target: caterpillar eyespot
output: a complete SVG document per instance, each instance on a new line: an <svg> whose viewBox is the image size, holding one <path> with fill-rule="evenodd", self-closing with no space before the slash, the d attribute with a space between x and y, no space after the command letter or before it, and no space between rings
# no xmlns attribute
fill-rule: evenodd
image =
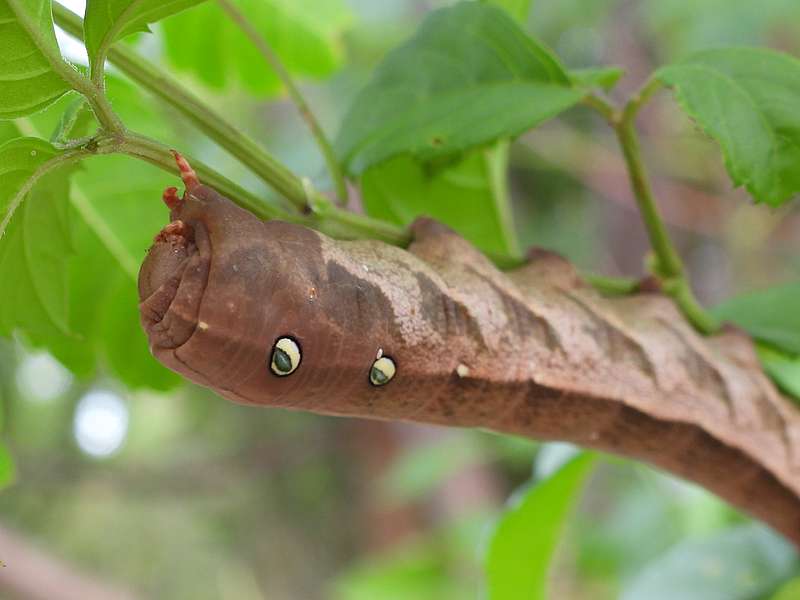
<svg viewBox="0 0 800 600"><path fill-rule="evenodd" d="M386 385L394 376L396 372L396 366L393 360L390 357L382 356L376 360L375 360L370 370L369 378L371 385L378 386Z"/></svg>
<svg viewBox="0 0 800 600"><path fill-rule="evenodd" d="M276 375L282 377L290 375L299 367L302 357L301 351L299 346L291 337L282 337L275 342L271 356L270 370Z"/></svg>
<svg viewBox="0 0 800 600"><path fill-rule="evenodd" d="M764 377L750 339L733 329L705 338L694 332L670 299L652 291L616 298L604 298L583 282L568 261L542 251L514 270L502 272L467 241L443 225L423 217L410 226L413 242L406 250L376 241L339 241L299 225L275 220L264 222L199 181L187 162L179 161L187 193L165 192L171 223L157 237L139 273L140 314L154 356L166 366L232 400L247 404L302 409L321 413L479 428L548 440L563 440L649 462L700 484L766 522L800 545L800 412ZM302 347L288 332L303 331ZM302 372L284 380L302 365Z"/></svg>

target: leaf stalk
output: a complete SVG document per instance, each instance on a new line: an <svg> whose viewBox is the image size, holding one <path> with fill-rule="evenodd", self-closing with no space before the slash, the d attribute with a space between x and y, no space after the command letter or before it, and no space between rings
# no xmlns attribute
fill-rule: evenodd
<svg viewBox="0 0 800 600"><path fill-rule="evenodd" d="M232 22L240 29L255 47L274 71L283 84L313 136L324 159L328 170L336 189L337 200L340 205L347 205L348 191L344 174L331 144L318 121L299 88L277 54L267 41L255 28L241 11L229 0L218 0L218 3L227 14Z"/></svg>
<svg viewBox="0 0 800 600"><path fill-rule="evenodd" d="M672 241L659 211L653 190L642 157L638 133L635 124L636 117L643 106L663 86L659 80L651 78L629 100L621 110L608 100L594 94L587 96L584 103L600 113L614 130L625 161L633 194L650 241L653 253L650 269L660 283L664 292L671 296L687 318L697 330L705 334L711 334L719 328L719 323L709 312L705 310L693 294L684 264Z"/></svg>

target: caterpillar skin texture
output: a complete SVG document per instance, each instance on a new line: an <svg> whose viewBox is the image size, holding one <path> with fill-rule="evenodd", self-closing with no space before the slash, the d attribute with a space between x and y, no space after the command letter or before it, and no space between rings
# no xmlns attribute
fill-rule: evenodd
<svg viewBox="0 0 800 600"><path fill-rule="evenodd" d="M139 280L142 322L155 357L172 370L237 402L333 414L482 428L544 440L563 440L645 461L698 483L770 525L800 546L800 413L763 375L748 338L732 330L707 339L696 335L667 298L655 293L608 300L584 284L565 260L543 252L518 269L503 274L463 238L433 220L419 219L412 227L413 241L407 251L373 241L336 241L305 227L278 221L263 222L204 185L191 180L182 200L171 194L172 222L161 232L143 264ZM276 341L285 338L299 347L300 363L288 376L278 376L271 369ZM379 356L390 357L378 373L370 371ZM289 369L288 353L277 361Z"/></svg>

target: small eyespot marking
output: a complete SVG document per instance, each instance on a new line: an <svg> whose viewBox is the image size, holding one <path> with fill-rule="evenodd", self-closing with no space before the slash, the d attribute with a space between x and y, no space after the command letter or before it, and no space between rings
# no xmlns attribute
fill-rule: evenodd
<svg viewBox="0 0 800 600"><path fill-rule="evenodd" d="M382 386L388 383L394 376L396 372L396 366L393 360L387 356L382 356L375 360L370 370L369 377L370 383L375 386Z"/></svg>
<svg viewBox="0 0 800 600"><path fill-rule="evenodd" d="M296 341L289 337L281 337L274 343L271 359L271 371L276 375L281 377L291 375L299 366L302 358L300 348Z"/></svg>

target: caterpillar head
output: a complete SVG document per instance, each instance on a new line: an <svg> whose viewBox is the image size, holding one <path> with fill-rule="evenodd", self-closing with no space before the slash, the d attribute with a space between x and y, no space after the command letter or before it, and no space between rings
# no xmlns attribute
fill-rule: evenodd
<svg viewBox="0 0 800 600"><path fill-rule="evenodd" d="M337 242L305 227L280 221L264 222L199 181L186 161L176 155L186 189L180 198L175 188L167 188L163 198L170 210L170 223L157 235L139 273L140 315L153 355L170 369L235 401L253 404L280 406L333 414L360 414L390 410L393 404L410 402L427 374L441 367L450 356L432 347L425 331L425 295L409 295L407 286L398 285L397 269L413 259L402 250L374 242ZM416 367L417 379L404 376L404 365ZM442 360L426 361L423 356L432 349ZM414 335L420 348L407 344L409 332ZM440 299L433 300L434 309L442 306Z"/></svg>
<svg viewBox="0 0 800 600"><path fill-rule="evenodd" d="M326 349L325 340L330 337L329 327L317 317L316 292L320 276L320 235L302 227L277 221L264 222L198 181L197 176L182 157L176 155L186 188L181 198L174 187L166 190L163 198L170 210L170 223L158 234L141 267L138 280L141 318L153 355L165 365L196 382L256 403L292 404L293 400L305 397L308 380L299 366Z"/></svg>

